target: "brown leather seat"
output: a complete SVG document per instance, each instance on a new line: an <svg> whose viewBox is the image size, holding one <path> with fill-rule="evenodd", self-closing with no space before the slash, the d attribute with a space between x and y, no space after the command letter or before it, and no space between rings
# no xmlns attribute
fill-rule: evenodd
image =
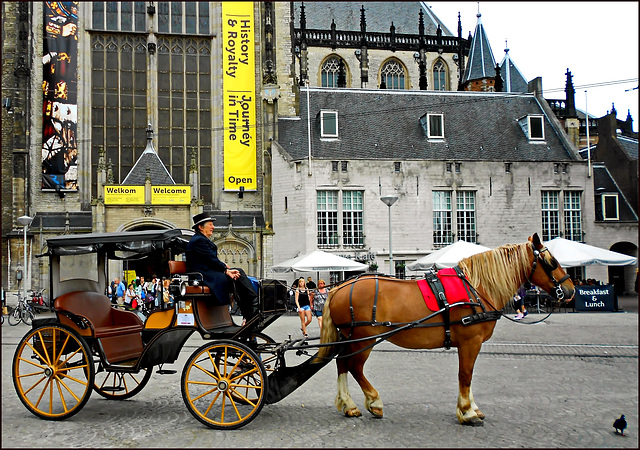
<svg viewBox="0 0 640 450"><path fill-rule="evenodd" d="M62 314L66 312L84 318L89 324L94 338L98 339L107 360L111 363L137 358L141 353L143 348L141 334L144 327L141 319L133 312L119 310L111 307L111 303L107 296L95 292L75 291L61 295L55 299L54 304L55 310Z"/></svg>
<svg viewBox="0 0 640 450"><path fill-rule="evenodd" d="M194 279L199 279L200 283L198 286L186 286L186 294L210 294L210 288L203 283L202 282L202 275L196 272L187 273L186 262L184 261L179 261L169 260L169 270L171 275L178 274L196 274L200 275Z"/></svg>

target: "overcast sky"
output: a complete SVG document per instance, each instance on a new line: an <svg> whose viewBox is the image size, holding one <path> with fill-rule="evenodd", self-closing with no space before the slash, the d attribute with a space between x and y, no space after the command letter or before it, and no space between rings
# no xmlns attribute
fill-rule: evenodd
<svg viewBox="0 0 640 450"><path fill-rule="evenodd" d="M572 72L575 91L576 107L584 112L587 107L589 115L601 117L609 112L614 102L618 119L625 120L630 109L633 120L633 130L637 132L640 119L638 111L639 30L638 25L639 3L634 1L618 2L472 2L426 1L435 15L442 20L453 34L457 35L457 16L461 13L463 38L473 34L476 26L478 9L497 64L503 59L506 38L510 56L527 81L541 76L544 96L548 99L563 99L567 68ZM622 80L632 80L622 83L615 83Z"/></svg>

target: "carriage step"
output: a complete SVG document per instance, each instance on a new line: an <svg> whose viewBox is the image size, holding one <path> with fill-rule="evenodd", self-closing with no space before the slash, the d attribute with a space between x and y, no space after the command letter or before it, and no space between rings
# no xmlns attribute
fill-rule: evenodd
<svg viewBox="0 0 640 450"><path fill-rule="evenodd" d="M169 369L160 369L156 371L156 373L161 374L173 374L177 373L177 370Z"/></svg>
<svg viewBox="0 0 640 450"><path fill-rule="evenodd" d="M126 389L123 387L109 386L111 387L102 387L101 390L103 391L112 392L116 392L123 391Z"/></svg>

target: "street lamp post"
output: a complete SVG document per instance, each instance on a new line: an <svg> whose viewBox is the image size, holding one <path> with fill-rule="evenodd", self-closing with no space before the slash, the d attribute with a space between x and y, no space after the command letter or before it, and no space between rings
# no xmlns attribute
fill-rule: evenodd
<svg viewBox="0 0 640 450"><path fill-rule="evenodd" d="M384 196L379 199L388 206L389 212L389 253L390 275L394 277L395 269L393 262L392 241L391 211L391 206L398 200L398 196L388 195L389 196Z"/></svg>
<svg viewBox="0 0 640 450"><path fill-rule="evenodd" d="M25 215L18 218L17 221L23 228L24 249L23 258L23 299L26 299L27 294L26 290L27 274L27 230L33 219L34 218Z"/></svg>

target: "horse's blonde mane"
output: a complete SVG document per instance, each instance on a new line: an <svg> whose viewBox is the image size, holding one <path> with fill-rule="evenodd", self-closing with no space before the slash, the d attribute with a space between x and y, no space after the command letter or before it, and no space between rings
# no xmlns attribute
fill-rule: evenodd
<svg viewBox="0 0 640 450"><path fill-rule="evenodd" d="M461 260L458 265L463 271L473 287L485 293L489 300L496 308L501 309L507 302L511 300L519 287L526 280L531 267L528 254L529 243L521 244L508 244Z"/></svg>

